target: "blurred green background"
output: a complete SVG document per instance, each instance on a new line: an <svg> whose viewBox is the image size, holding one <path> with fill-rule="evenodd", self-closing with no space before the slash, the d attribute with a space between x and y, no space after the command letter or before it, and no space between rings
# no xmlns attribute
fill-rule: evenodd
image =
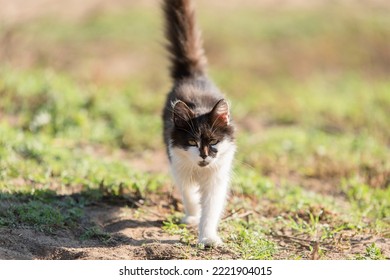
<svg viewBox="0 0 390 280"><path fill-rule="evenodd" d="M196 1L199 21L203 34L210 75L231 101L234 120L237 125L238 152L232 189L233 193L248 195L250 200L264 199L282 211L306 209L335 198L337 207L326 206L342 215L347 211L356 225L365 227L382 236L389 237L390 190L390 1L262 1L248 0L209 1ZM169 185L161 128L161 112L166 94L170 88L167 54L164 49L163 24L159 1L88 0L84 1L14 1L0 0L0 188L5 193L46 187L59 193L76 186L96 189L102 180L116 186L123 182L130 186L157 189ZM291 186L300 191L291 194ZM274 184L270 191L265 182Z"/></svg>

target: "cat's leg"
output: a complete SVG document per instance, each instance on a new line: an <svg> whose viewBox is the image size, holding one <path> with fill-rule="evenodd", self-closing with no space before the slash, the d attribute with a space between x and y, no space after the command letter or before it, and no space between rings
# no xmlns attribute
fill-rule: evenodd
<svg viewBox="0 0 390 280"><path fill-rule="evenodd" d="M200 206L199 202L200 198L198 190L198 186L194 184L190 184L186 183L188 184L182 184L180 188L182 196L185 213L185 217L182 220L183 223L191 225L197 225L199 224L200 216Z"/></svg>
<svg viewBox="0 0 390 280"><path fill-rule="evenodd" d="M182 220L183 223L193 225L198 225L199 223L201 210L200 208L200 204L199 185L193 181L192 170L189 168L185 168L185 165L181 164L177 164L176 164L175 160L171 166L171 170L174 180L175 185L177 186L181 194L185 212L185 216Z"/></svg>
<svg viewBox="0 0 390 280"><path fill-rule="evenodd" d="M222 244L222 240L218 235L218 225L224 209L225 202L227 197L227 193L229 184L229 176L228 172L219 172L210 176L207 181L205 180L201 186L201 218L199 228L199 243L206 245L218 245Z"/></svg>

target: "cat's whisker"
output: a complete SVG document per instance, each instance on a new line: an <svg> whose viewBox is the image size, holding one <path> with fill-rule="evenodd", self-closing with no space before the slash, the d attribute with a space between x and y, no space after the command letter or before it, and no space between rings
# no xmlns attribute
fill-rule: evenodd
<svg viewBox="0 0 390 280"><path fill-rule="evenodd" d="M192 137L196 138L196 137L192 132L185 129L179 129L189 133Z"/></svg>
<svg viewBox="0 0 390 280"><path fill-rule="evenodd" d="M215 119L212 124L210 129L212 132L212 134L215 133L214 125L216 124L217 120L218 119Z"/></svg>
<svg viewBox="0 0 390 280"><path fill-rule="evenodd" d="M195 138L196 132L194 128L194 124L193 124L191 116L187 113L186 117L181 116L180 114L176 114L175 111L173 109L169 109L167 110L173 114L175 114L177 115L175 116L179 118L187 124L191 131L191 132L187 130L184 128L180 128L180 129L185 131L189 133ZM189 120L191 121L188 121Z"/></svg>
<svg viewBox="0 0 390 280"><path fill-rule="evenodd" d="M194 125L192 119L193 121L193 116L191 116L187 111L187 119L190 121L186 121L187 123L190 127L193 132L194 130Z"/></svg>

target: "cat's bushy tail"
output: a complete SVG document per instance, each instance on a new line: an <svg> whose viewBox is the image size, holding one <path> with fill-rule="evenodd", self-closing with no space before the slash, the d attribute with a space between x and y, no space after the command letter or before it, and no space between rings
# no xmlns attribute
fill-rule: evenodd
<svg viewBox="0 0 390 280"><path fill-rule="evenodd" d="M207 62L202 45L202 39L201 34L197 26L196 22L194 4L192 0L164 0L163 4L163 8L165 15L165 33L168 40L167 48L170 54L171 64L171 76L173 79L177 79L189 77L202 76L205 72Z"/></svg>

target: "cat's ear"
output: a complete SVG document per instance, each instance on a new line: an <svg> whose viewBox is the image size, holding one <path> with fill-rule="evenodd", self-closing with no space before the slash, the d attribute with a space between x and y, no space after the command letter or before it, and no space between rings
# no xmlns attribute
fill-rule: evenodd
<svg viewBox="0 0 390 280"><path fill-rule="evenodd" d="M225 126L229 125L230 119L229 105L227 101L224 99L220 99L216 104L210 113L211 118L211 122L213 126Z"/></svg>
<svg viewBox="0 0 390 280"><path fill-rule="evenodd" d="M176 127L184 127L188 126L188 122L194 117L194 114L192 110L183 102L179 100L180 101L176 101L173 105L173 120Z"/></svg>

